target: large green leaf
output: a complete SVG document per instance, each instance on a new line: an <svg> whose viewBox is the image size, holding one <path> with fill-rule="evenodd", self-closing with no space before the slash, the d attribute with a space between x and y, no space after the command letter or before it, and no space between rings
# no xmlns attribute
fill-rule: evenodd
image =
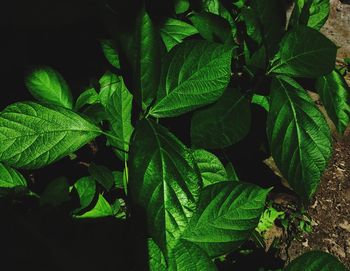
<svg viewBox="0 0 350 271"><path fill-rule="evenodd" d="M148 254L149 262L149 271L158 271L167 270L167 264L163 254L158 245L150 238L147 241Z"/></svg>
<svg viewBox="0 0 350 271"><path fill-rule="evenodd" d="M340 133L344 132L350 121L350 90L346 82L343 77L338 71L334 70L333 72L325 76L320 77L316 81L316 88L320 96L322 102L329 116L334 123L337 129Z"/></svg>
<svg viewBox="0 0 350 271"><path fill-rule="evenodd" d="M290 26L295 26L299 24L306 25L317 30L320 30L327 20L329 15L330 9L330 0L297 0L294 7L289 23Z"/></svg>
<svg viewBox="0 0 350 271"><path fill-rule="evenodd" d="M0 163L0 195L4 192L11 190L15 190L19 189L21 190L27 187L27 183L24 177L19 172L3 163Z"/></svg>
<svg viewBox="0 0 350 271"><path fill-rule="evenodd" d="M291 262L283 271L301 271L299 270L308 271L347 271L348 269L332 255L325 252L317 251L312 251L303 254Z"/></svg>
<svg viewBox="0 0 350 271"><path fill-rule="evenodd" d="M228 21L218 15L206 12L196 13L198 12L194 12L188 17L199 32L202 37L207 40L212 42L229 43L233 43L231 32L231 27Z"/></svg>
<svg viewBox="0 0 350 271"><path fill-rule="evenodd" d="M119 56L118 55L117 48L113 43L111 40L102 40L100 43L105 57L112 66L118 69L120 68Z"/></svg>
<svg viewBox="0 0 350 271"><path fill-rule="evenodd" d="M49 103L65 107L72 110L73 102L72 95L68 86L66 82L62 76L58 72L53 69L49 67L40 67L33 70L26 78L25 82L28 89L33 96L40 101Z"/></svg>
<svg viewBox="0 0 350 271"><path fill-rule="evenodd" d="M248 101L245 98L237 89L228 88L219 100L213 105L194 114L191 123L191 141L194 146L209 149L222 148L227 147L237 142L246 136L250 129L251 115Z"/></svg>
<svg viewBox="0 0 350 271"><path fill-rule="evenodd" d="M195 243L207 252L211 257L225 254L239 247L248 238L258 224L261 213L262 214L269 189L263 189L251 184L240 182L226 181L228 182L221 182L207 186L202 191L198 207L182 237L187 240Z"/></svg>
<svg viewBox="0 0 350 271"><path fill-rule="evenodd" d="M147 217L148 229L153 239L162 250L167 258L170 249L174 244L186 227L189 220L196 208L202 184L201 178L191 153L184 145L164 128L152 121L142 120L136 125L130 150L129 163L129 190L133 202L144 210Z"/></svg>
<svg viewBox="0 0 350 271"><path fill-rule="evenodd" d="M216 271L217 269L214 263L205 251L195 244L191 242L184 240L180 240L172 250L169 259L169 271Z"/></svg>
<svg viewBox="0 0 350 271"><path fill-rule="evenodd" d="M154 106L150 109L150 114L156 117L168 117L177 116L209 103L212 103L220 97L230 80L232 48L220 44L197 40L193 40L184 42L174 47L168 54L163 64L160 87L159 86L157 100Z"/></svg>
<svg viewBox="0 0 350 271"><path fill-rule="evenodd" d="M44 105L32 102L20 102L7 106L0 114L0 161L5 162L12 166L20 168L39 168L47 165L77 150L100 134L100 129L77 114L60 106L48 105Z"/></svg>
<svg viewBox="0 0 350 271"><path fill-rule="evenodd" d="M284 77L278 77L272 81L270 96L271 100L267 123L267 134L273 158L276 164L293 189L301 196L304 201L308 201L315 191L332 152L330 132L326 121L311 99L303 88L290 78Z"/></svg>
<svg viewBox="0 0 350 271"><path fill-rule="evenodd" d="M176 45L180 43L186 38L197 33L198 33L197 29L191 25L183 21L171 18L168 18L162 26L160 30L160 33L164 43L168 51L169 51Z"/></svg>
<svg viewBox="0 0 350 271"><path fill-rule="evenodd" d="M298 77L316 78L330 73L334 69L337 49L335 44L318 31L309 27L301 25L295 28L294 28L288 32L281 42L279 51L275 57L273 66L270 70L270 72Z"/></svg>
<svg viewBox="0 0 350 271"><path fill-rule="evenodd" d="M193 151L193 156L196 162L203 180L203 186L207 186L211 184L223 181L227 181L228 177L225 168L219 159L213 154L205 150L201 149L198 149Z"/></svg>
<svg viewBox="0 0 350 271"><path fill-rule="evenodd" d="M109 137L109 141L111 145L117 148L115 151L116 155L122 160L127 160L129 147L130 136L131 136L133 129L131 122L132 102L133 97L126 87L122 79L116 84L116 88L114 92L111 96L107 103L106 111L107 111L111 128L111 133L114 137Z"/></svg>

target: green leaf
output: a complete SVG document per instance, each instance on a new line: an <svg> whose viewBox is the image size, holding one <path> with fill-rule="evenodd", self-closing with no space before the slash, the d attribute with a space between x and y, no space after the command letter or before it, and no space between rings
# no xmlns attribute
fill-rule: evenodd
<svg viewBox="0 0 350 271"><path fill-rule="evenodd" d="M171 18L168 18L162 26L160 30L160 33L164 43L167 49L167 51L169 51L176 45L180 43L186 38L190 36L198 33L197 29L191 25L183 21Z"/></svg>
<svg viewBox="0 0 350 271"><path fill-rule="evenodd" d="M297 0L293 10L289 24L291 26L295 26L299 24L306 25L319 31L326 22L328 18L330 10L330 0Z"/></svg>
<svg viewBox="0 0 350 271"><path fill-rule="evenodd" d="M188 17L203 38L207 40L212 42L229 43L233 43L231 32L231 27L228 21L218 15L206 12L199 13L194 12Z"/></svg>
<svg viewBox="0 0 350 271"><path fill-rule="evenodd" d="M284 77L278 77L272 81L270 97L271 100L267 123L267 134L273 158L278 168L296 193L300 195L304 201L308 201L314 193L320 180L321 175L326 167L332 151L330 132L326 121L309 96L303 88L290 78Z"/></svg>
<svg viewBox="0 0 350 271"><path fill-rule="evenodd" d="M98 103L94 103L96 104L89 105L80 113L87 118L90 121L95 124L100 124L102 121L107 120L108 120L108 116L105 109L102 104Z"/></svg>
<svg viewBox="0 0 350 271"><path fill-rule="evenodd" d="M0 114L0 161L5 162L11 166L30 169L39 168L48 165L69 154L74 152L87 143L92 140L101 133L100 129L77 114L60 106L48 105L44 105L32 102L19 102L6 107Z"/></svg>
<svg viewBox="0 0 350 271"><path fill-rule="evenodd" d="M256 230L260 235L273 227L274 224L277 219L281 218L281 219L285 217L285 213L282 211L278 211L274 208L273 207L269 207L269 208L265 210L263 214L261 215L258 226L257 226Z"/></svg>
<svg viewBox="0 0 350 271"><path fill-rule="evenodd" d="M112 188L115 182L114 176L112 172L107 167L99 165L92 163L88 168L88 170L92 177L98 182L108 191Z"/></svg>
<svg viewBox="0 0 350 271"><path fill-rule="evenodd" d="M47 205L58 206L70 200L69 189L69 184L66 178L62 177L61 177L52 181L46 186L44 191L40 199L40 205Z"/></svg>
<svg viewBox="0 0 350 271"><path fill-rule="evenodd" d="M40 67L33 70L26 78L25 82L26 86L35 99L40 101L57 105L65 107L69 109L73 109L73 102L72 95L68 86L66 82L62 76L58 72L53 69L49 67Z"/></svg>
<svg viewBox="0 0 350 271"><path fill-rule="evenodd" d="M113 210L112 208L105 198L100 194L99 193L98 199L95 206L92 209L81 215L76 215L75 218L100 218L104 217L113 216Z"/></svg>
<svg viewBox="0 0 350 271"><path fill-rule="evenodd" d="M92 177L88 176L80 178L74 185L74 189L75 188L78 194L80 202L80 208L74 210L74 213L77 213L86 208L91 204L95 196L96 192L96 185L95 181Z"/></svg>
<svg viewBox="0 0 350 271"><path fill-rule="evenodd" d="M166 261L162 252L157 244L150 238L147 241L148 254L149 262L149 271L158 271L167 270L167 266Z"/></svg>
<svg viewBox="0 0 350 271"><path fill-rule="evenodd" d="M205 251L195 244L184 240L180 240L176 245L171 252L171 255L169 261L169 271L216 271L217 269L213 261L209 257Z"/></svg>
<svg viewBox="0 0 350 271"><path fill-rule="evenodd" d="M320 96L320 98L329 116L335 125L338 131L343 134L348 125L350 121L350 100L349 96L350 90L345 80L341 74L335 70L333 72L327 75L321 77L316 80L316 84L315 86Z"/></svg>
<svg viewBox="0 0 350 271"><path fill-rule="evenodd" d="M177 116L199 107L213 102L219 98L230 81L232 48L220 44L197 40L193 40L184 42L174 47L167 56L164 64L163 64L161 80L156 103L150 110L151 115L157 117L168 117Z"/></svg>
<svg viewBox="0 0 350 271"><path fill-rule="evenodd" d="M256 94L254 94L252 98L252 101L250 101L254 104L260 105L262 107L268 112L270 107L269 100L269 96L260 95Z"/></svg>
<svg viewBox="0 0 350 271"><path fill-rule="evenodd" d="M175 10L176 14L181 14L185 12L189 9L190 5L189 0L175 0Z"/></svg>
<svg viewBox="0 0 350 271"><path fill-rule="evenodd" d="M99 102L99 96L95 89L93 88L88 88L80 94L77 100L75 105L74 110L77 111L87 104L94 104L98 102Z"/></svg>
<svg viewBox="0 0 350 271"><path fill-rule="evenodd" d="M305 26L298 26L287 33L281 42L279 51L275 57L274 64L269 72L297 77L301 77L316 78L330 73L334 69L337 49L334 43L327 38L322 34L316 30Z"/></svg>
<svg viewBox="0 0 350 271"><path fill-rule="evenodd" d="M118 69L120 69L119 56L118 57L117 47L113 45L113 44L112 40L103 40L100 42L104 55L110 64L114 67Z"/></svg>
<svg viewBox="0 0 350 271"><path fill-rule="evenodd" d="M164 128L152 121L141 120L136 127L134 133L130 151L129 162L129 189L132 201L143 209L146 213L149 233L157 244L162 250L167 258L170 249L181 235L185 228L197 205L196 205L202 185L201 178L191 153L182 143Z"/></svg>
<svg viewBox="0 0 350 271"><path fill-rule="evenodd" d="M108 71L101 77L99 81L100 87L99 97L101 104L105 107L107 107L108 102L113 94L120 85L120 77Z"/></svg>
<svg viewBox="0 0 350 271"><path fill-rule="evenodd" d="M230 161L226 166L225 168L227 176L228 176L228 180L233 181L239 181L239 178L233 165Z"/></svg>
<svg viewBox="0 0 350 271"><path fill-rule="evenodd" d="M117 148L119 148L115 150L116 155L123 161L128 160L128 154L130 137L133 131L133 127L131 123L132 101L133 97L124 84L122 79L116 86L117 86L114 92L111 96L107 103L106 109L109 119L111 129L111 133L114 137L109 137L108 139L112 146Z"/></svg>
<svg viewBox="0 0 350 271"><path fill-rule="evenodd" d="M305 253L300 256L292 261L283 271L298 271L302 270L307 271L347 271L348 269L332 255L325 252L317 251L312 251Z"/></svg>
<svg viewBox="0 0 350 271"><path fill-rule="evenodd" d="M119 171L114 171L112 172L115 182L115 187L118 189L123 189L124 187L124 179L123 181L124 176L123 172Z"/></svg>
<svg viewBox="0 0 350 271"><path fill-rule="evenodd" d="M215 183L223 181L227 181L228 179L225 168L224 167L219 159L213 154L205 150L201 149L198 149L193 151L193 156L196 162L200 172L203 181L203 185L204 187L209 185Z"/></svg>
<svg viewBox="0 0 350 271"><path fill-rule="evenodd" d="M195 243L205 251L212 257L223 255L239 247L248 238L258 224L260 216L264 209L265 202L269 189L263 189L251 184L240 182L226 181L228 182L221 182L205 187L202 191L197 209L185 231L182 238Z"/></svg>
<svg viewBox="0 0 350 271"><path fill-rule="evenodd" d="M23 175L14 169L6 165L7 164L0 163L0 195L5 194L11 190L17 191L26 189L27 185L26 179L22 176Z"/></svg>
<svg viewBox="0 0 350 271"><path fill-rule="evenodd" d="M228 88L220 99L213 105L207 108L194 113L191 123L191 139L192 143L195 147L199 147L207 149L225 148L239 141L246 136L250 129L251 115L248 101L245 98L237 89Z"/></svg>

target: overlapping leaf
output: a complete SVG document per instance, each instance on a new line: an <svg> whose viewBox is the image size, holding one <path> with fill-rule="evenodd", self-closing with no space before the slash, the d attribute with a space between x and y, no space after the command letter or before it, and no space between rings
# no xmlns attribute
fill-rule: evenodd
<svg viewBox="0 0 350 271"><path fill-rule="evenodd" d="M22 189L27 187L27 183L24 177L19 172L3 163L0 163L0 196L4 191L6 194L6 191L13 190Z"/></svg>
<svg viewBox="0 0 350 271"><path fill-rule="evenodd" d="M75 151L93 139L100 134L100 129L77 114L60 106L48 105L44 105L32 102L19 102L6 107L0 114L0 161L5 162L12 166L21 168L39 168L47 165Z"/></svg>
<svg viewBox="0 0 350 271"><path fill-rule="evenodd" d="M320 180L321 175L326 167L332 152L330 132L327 124L324 118L304 89L290 78L284 77L277 77L272 83L270 96L271 100L270 109L267 122L267 133L273 158L276 164L293 189L302 197L304 201L308 201L315 191Z"/></svg>
<svg viewBox="0 0 350 271"><path fill-rule="evenodd" d="M197 40L192 40L181 43L172 49L167 56L162 68L161 82L158 91L157 101L150 111L150 114L156 117L168 117L177 116L199 107L213 102L220 97L230 80L232 48L220 44Z"/></svg>

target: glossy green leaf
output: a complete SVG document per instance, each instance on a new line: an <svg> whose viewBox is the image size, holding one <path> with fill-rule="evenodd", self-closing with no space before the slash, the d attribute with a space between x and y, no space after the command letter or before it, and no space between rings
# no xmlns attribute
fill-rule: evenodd
<svg viewBox="0 0 350 271"><path fill-rule="evenodd" d="M96 183L94 179L91 177L87 176L81 178L74 184L74 188L75 188L78 194L80 203L80 208L74 210L74 214L88 207L92 202L95 196L96 192Z"/></svg>
<svg viewBox="0 0 350 271"><path fill-rule="evenodd" d="M93 88L88 88L80 94L78 98L74 107L74 110L77 111L83 107L84 106L90 104L94 104L98 102L99 102L99 96L95 89Z"/></svg>
<svg viewBox="0 0 350 271"><path fill-rule="evenodd" d="M270 72L298 77L316 78L330 73L334 69L337 49L335 44L318 31L309 27L299 25L298 27L294 28L288 32L281 42L279 51L275 57L273 66L270 70Z"/></svg>
<svg viewBox="0 0 350 271"><path fill-rule="evenodd" d="M40 204L43 205L47 205L58 206L70 200L69 189L69 184L66 178L62 177L49 182L45 189L40 198Z"/></svg>
<svg viewBox="0 0 350 271"><path fill-rule="evenodd" d="M184 240L180 240L176 245L171 252L171 256L169 258L169 271L216 271L217 269L213 261L211 260L206 252L194 243Z"/></svg>
<svg viewBox="0 0 350 271"><path fill-rule="evenodd" d="M118 69L120 69L120 65L119 58L117 50L117 47L112 44L114 43L110 40L102 40L100 43L105 57L112 66Z"/></svg>
<svg viewBox="0 0 350 271"><path fill-rule="evenodd" d="M333 72L325 76L318 78L315 86L320 96L320 98L329 116L335 125L338 131L343 134L348 125L350 121L350 89L345 80L343 76L338 72L334 70Z"/></svg>
<svg viewBox="0 0 350 271"><path fill-rule="evenodd" d="M100 194L99 193L98 199L95 206L92 209L81 215L76 215L75 218L100 218L104 217L113 216L113 210L112 208L105 198Z"/></svg>
<svg viewBox="0 0 350 271"><path fill-rule="evenodd" d="M308 271L347 271L348 269L332 255L328 253L319 251L311 251L303 254L292 261L283 271L301 271L299 270Z"/></svg>
<svg viewBox="0 0 350 271"><path fill-rule="evenodd" d="M228 182L221 182L205 187L202 191L198 207L189 224L182 238L195 243L205 251L212 257L223 255L239 247L248 238L258 224L260 216L264 209L265 202L269 189L263 189L251 184L240 182L226 181Z"/></svg>
<svg viewBox="0 0 350 271"><path fill-rule="evenodd" d="M203 180L203 186L207 186L211 184L223 181L227 181L228 179L225 168L224 167L219 159L213 154L205 150L201 149L198 149L193 151L193 156L196 162Z"/></svg>
<svg viewBox="0 0 350 271"><path fill-rule="evenodd" d="M184 42L174 47L168 55L163 66L160 86L156 103L150 110L150 114L156 117L168 117L177 116L209 103L212 103L220 97L230 80L231 68L231 60L232 50L231 48L220 44L197 40Z"/></svg>
<svg viewBox="0 0 350 271"><path fill-rule="evenodd" d="M10 165L19 168L39 168L48 165L69 154L77 150L100 134L100 129L77 114L60 106L48 105L44 105L32 102L19 102L6 107L0 114L0 161L5 162Z"/></svg>
<svg viewBox="0 0 350 271"><path fill-rule="evenodd" d="M228 88L219 100L211 106L207 108L194 113L191 123L191 141L194 146L208 149L225 148L239 141L246 136L250 129L251 115L248 100L236 89Z"/></svg>
<svg viewBox="0 0 350 271"><path fill-rule="evenodd" d="M71 109L73 108L73 102L72 95L68 86L66 82L62 76L58 72L53 69L49 67L38 67L31 72L26 78L25 82L26 86L30 92L34 97L40 101L57 105Z"/></svg>
<svg viewBox="0 0 350 271"><path fill-rule="evenodd" d="M149 260L149 271L158 271L167 270L167 264L163 254L158 245L150 238L147 241L148 254Z"/></svg>
<svg viewBox="0 0 350 271"><path fill-rule="evenodd" d="M202 181L199 173L191 153L182 143L163 127L152 121L141 120L135 128L129 156L129 190L133 202L144 209L147 217L148 230L154 240L161 249L166 257L186 227L189 220L196 208L196 205L202 185Z"/></svg>
<svg viewBox="0 0 350 271"><path fill-rule="evenodd" d="M218 15L206 12L196 13L198 12L194 12L188 17L203 38L209 41L214 42L226 43L233 42L231 32L231 27L228 21Z"/></svg>
<svg viewBox="0 0 350 271"><path fill-rule="evenodd" d="M99 165L92 163L88 168L88 170L92 177L99 183L108 191L112 188L115 182L114 176L112 172L107 167Z"/></svg>
<svg viewBox="0 0 350 271"><path fill-rule="evenodd" d="M190 5L189 0L175 0L175 10L176 14L181 14L185 12L189 9Z"/></svg>
<svg viewBox="0 0 350 271"><path fill-rule="evenodd" d="M254 104L256 104L262 107L268 112L270 107L269 100L269 96L260 95L256 94L254 94L252 98L252 101L250 101Z"/></svg>
<svg viewBox="0 0 350 271"><path fill-rule="evenodd" d="M289 25L291 26L295 26L299 24L306 25L319 31L326 22L328 18L330 10L330 0L297 0L294 7L290 20Z"/></svg>
<svg viewBox="0 0 350 271"><path fill-rule="evenodd" d="M8 191L13 190L22 190L26 188L27 187L27 183L25 179L22 175L22 174L17 171L14 169L6 165L7 164L0 163L0 196Z"/></svg>
<svg viewBox="0 0 350 271"><path fill-rule="evenodd" d="M197 29L191 25L183 21L171 18L168 18L162 26L160 30L160 33L163 41L168 51L169 51L176 45L180 43L186 38L190 36L198 33Z"/></svg>
<svg viewBox="0 0 350 271"><path fill-rule="evenodd" d="M273 158L277 166L292 188L301 196L304 201L308 201L314 193L320 180L321 175L326 167L332 151L330 131L326 122L322 114L317 108L305 90L292 79L285 77L278 77L272 81L270 97L271 100L267 123L267 134Z"/></svg>
<svg viewBox="0 0 350 271"><path fill-rule="evenodd" d="M113 94L120 85L120 82L121 78L115 74L112 73L108 71L100 78L99 82L100 86L99 99L101 103L104 107L107 107L108 102Z"/></svg>
<svg viewBox="0 0 350 271"><path fill-rule="evenodd" d="M133 97L126 87L122 79L117 85L114 92L111 96L107 103L106 110L109 117L109 121L111 129L111 134L114 136L107 138L112 146L117 148L115 151L116 155L122 160L127 160L128 156L129 145L130 137L133 131L133 127L131 123L132 101Z"/></svg>

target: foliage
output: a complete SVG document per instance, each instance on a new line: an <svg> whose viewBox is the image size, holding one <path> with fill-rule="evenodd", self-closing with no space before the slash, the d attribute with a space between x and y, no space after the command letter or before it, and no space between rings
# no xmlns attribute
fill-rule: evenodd
<svg viewBox="0 0 350 271"><path fill-rule="evenodd" d="M272 188L263 188L239 179L232 161L224 161L221 154L246 137L252 128L252 104L260 106L267 112L266 126L267 148L279 169L303 204L310 203L332 152L331 134L324 117L305 89L304 78L312 79L328 114L339 132L343 133L350 121L349 90L344 78L335 70L336 46L318 31L328 18L329 2L325 0L297 0L288 26L281 1L235 1L232 7L218 0L200 1L199 6L184 0L174 2L173 13L160 20L149 5L142 6L130 27L115 32L112 39L101 40L101 48L111 69L100 78L98 87L87 87L74 102L69 87L61 75L51 67L39 67L26 76L26 86L37 102L17 102L6 107L0 114L0 179L1 197L10 191L27 190L26 180L17 169L36 169L45 167L76 151L99 136L105 136L116 157L125 165L123 171L113 172L104 165L88 164L89 176L84 176L72 184L62 177L48 184L40 199L42 205L60 206L75 197L80 205L71 211L73 218L90 219L112 216L122 220L131 217L146 218L149 270L217 270L214 259L236 250L253 235L256 228L261 233L269 228L282 214L273 209L264 210L266 199ZM319 252L310 252L293 261L285 270L346 270L333 256ZM181 118L185 113L191 117L190 134L191 146L187 146L167 128L165 118ZM111 199L108 193L118 189L124 191L124 198Z"/></svg>

